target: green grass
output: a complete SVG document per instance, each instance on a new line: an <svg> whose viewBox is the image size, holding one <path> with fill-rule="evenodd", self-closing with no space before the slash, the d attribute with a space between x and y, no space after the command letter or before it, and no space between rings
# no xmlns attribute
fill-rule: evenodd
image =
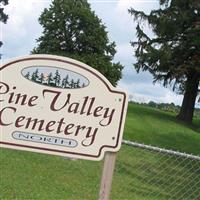
<svg viewBox="0 0 200 200"><path fill-rule="evenodd" d="M136 141L140 143L150 144L156 146L176 150L184 152L191 153L198 155L200 154L200 131L197 130L200 128L200 119L194 119L194 124L189 126L182 123L177 120L175 114L162 111L152 108L145 106L134 104L129 104L128 111L127 119L126 121L124 138L129 140Z"/></svg>
<svg viewBox="0 0 200 200"><path fill-rule="evenodd" d="M80 160L76 160L72 161L62 157L27 152L4 149L0 149L0 200L13 200L11 199L24 200L32 199L41 200L56 200L60 199L75 200L90 200L97 199L102 166L102 162L96 162ZM193 194L190 190L190 185L195 185L197 178L200 178L200 167L199 163L195 163L195 167L197 171L193 172L185 160L178 164L173 157L168 158L166 163L161 156L150 152L128 147L123 145L118 155L111 198L113 200L141 200L145 199L154 200L161 199L165 200L169 198L170 185L175 179L179 180L179 195L174 196L174 200L183 193L185 193L185 189L189 190L189 194ZM195 119L193 126L187 126L177 121L173 114L143 106L134 104L130 104L128 110L124 138L143 143L182 151L196 154L200 154L200 134L197 130L200 123L200 119ZM198 199L199 193L195 196L191 199ZM183 180L181 172L186 173ZM159 184L156 184L156 178L160 180ZM153 192L153 195L148 196L149 191ZM159 193L158 199L154 195ZM150 178L153 181L147 182ZM185 200L190 198L184 197Z"/></svg>
<svg viewBox="0 0 200 200"><path fill-rule="evenodd" d="M113 182L112 195L111 194L112 200L156 200L200 200L200 162L195 160L187 159L170 155L162 154L144 150L143 149L128 147L130 146L123 146L118 156L118 160L116 166L116 170Z"/></svg>
<svg viewBox="0 0 200 200"><path fill-rule="evenodd" d="M71 161L66 158L48 155L26 152L2 149L1 151L0 162L1 175L0 178L0 198L1 200L5 199L10 200L14 199L25 200L31 199L46 200L68 199L79 200L96 199L98 192L99 184L100 180L101 162L94 162L90 161L78 160Z"/></svg>

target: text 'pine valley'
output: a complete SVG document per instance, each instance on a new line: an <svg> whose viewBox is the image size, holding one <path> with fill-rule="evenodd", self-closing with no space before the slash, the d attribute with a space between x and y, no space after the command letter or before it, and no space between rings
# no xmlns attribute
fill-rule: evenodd
<svg viewBox="0 0 200 200"><path fill-rule="evenodd" d="M31 96L27 94L24 94L17 92L18 87L9 85L4 82L0 82L0 103L2 102L5 106L0 108L0 126L13 126L17 129L23 128L29 132L34 131L48 134L49 133L53 132L60 136L64 135L73 136L73 138L79 137L81 136L83 138L80 145L85 147L89 146L93 144L98 133L99 127L106 127L110 125L113 119L115 113L115 109L102 106L103 105L97 105L96 98L89 96L85 96L80 99L74 99L74 96L70 92L66 93L51 89L47 89L41 90L41 94ZM53 119L53 113L61 112L65 115L58 120L49 120L32 117L28 115L29 114L28 109L33 109L36 107L41 107L41 111L48 109L52 114ZM98 123L98 127L88 126L83 124L79 124L70 123L70 119L77 115L82 116L85 118L91 119L91 117L95 119ZM27 116L19 115L18 110L22 109L20 107L27 108ZM9 118L4 116L13 116ZM45 105L45 109L41 105Z"/></svg>

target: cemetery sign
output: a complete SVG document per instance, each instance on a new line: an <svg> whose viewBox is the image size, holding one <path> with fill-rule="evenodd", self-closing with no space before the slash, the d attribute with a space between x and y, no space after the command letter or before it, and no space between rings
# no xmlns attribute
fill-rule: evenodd
<svg viewBox="0 0 200 200"><path fill-rule="evenodd" d="M102 159L106 151L115 152L120 149L127 106L127 98L125 93L114 88L104 76L94 69L78 61L64 57L47 55L33 55L12 60L0 67L0 147L31 151L35 152L94 160L98 160Z"/></svg>

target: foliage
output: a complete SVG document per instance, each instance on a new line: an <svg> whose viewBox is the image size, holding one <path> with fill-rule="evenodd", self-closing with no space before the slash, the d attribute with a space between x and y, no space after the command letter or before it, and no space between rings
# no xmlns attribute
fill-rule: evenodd
<svg viewBox="0 0 200 200"><path fill-rule="evenodd" d="M102 22L91 9L89 3L85 0L54 0L50 6L50 8L44 10L39 19L39 22L42 26L44 30L42 36L37 40L38 46L33 49L32 53L38 53L53 54L57 55L66 56L79 60L93 67L98 70L109 79L110 82L114 85L116 85L118 80L121 78L121 72L123 68L120 63L112 63L112 61L116 52L115 47L115 43L109 41L106 29Z"/></svg>
<svg viewBox="0 0 200 200"><path fill-rule="evenodd" d="M197 96L199 81L200 83L200 59L199 61L200 53L200 5L199 0L160 0L161 5L160 9L154 10L148 15L141 11L137 11L132 8L128 11L133 15L135 20L138 20L137 31L137 35L138 41L132 42L132 46L136 49L135 54L137 58L137 62L134 65L137 71L148 71L154 76L154 82L159 81L163 82L164 86L173 85L173 89L180 93L184 93L184 98L182 108L179 117L182 121L191 122L194 108L195 100ZM149 24L154 34L152 38L142 30L141 25L143 21Z"/></svg>
<svg viewBox="0 0 200 200"><path fill-rule="evenodd" d="M170 112L175 114L179 113L181 107L178 105L173 104L175 103L159 103L152 101L147 102L149 103L140 103L133 101L130 102L138 105L148 106L149 107L158 109L163 111ZM195 108L194 111L194 117L199 119L200 121L200 108ZM198 103L197 105L199 105Z"/></svg>
<svg viewBox="0 0 200 200"><path fill-rule="evenodd" d="M151 101L147 104L147 105L153 108L157 108L161 110L175 113L178 113L180 109L180 106L177 106L173 103L158 103Z"/></svg>
<svg viewBox="0 0 200 200"><path fill-rule="evenodd" d="M185 79L188 73L192 70L198 73L200 80L200 62L198 58L200 54L200 40L199 36L200 32L200 6L199 1L187 0L180 1L172 0L170 5L166 4L166 7L154 10L148 15L142 12L131 9L128 11L134 16L135 20L140 19L148 22L155 37L151 38L142 30L140 24L137 25L137 33L138 41L131 44L137 49L135 53L138 62L134 65L137 71L143 70L147 70L154 75L154 81L163 81L164 86L174 82L174 89L179 89L183 92L184 88ZM180 88L176 88L177 84L181 87ZM160 2L164 5L164 0Z"/></svg>
<svg viewBox="0 0 200 200"><path fill-rule="evenodd" d="M4 8L2 6L8 5L8 0L0 0L0 22L6 23L8 18L8 14L7 16L4 12ZM1 47L3 43L2 42L1 40L0 42L0 47Z"/></svg>

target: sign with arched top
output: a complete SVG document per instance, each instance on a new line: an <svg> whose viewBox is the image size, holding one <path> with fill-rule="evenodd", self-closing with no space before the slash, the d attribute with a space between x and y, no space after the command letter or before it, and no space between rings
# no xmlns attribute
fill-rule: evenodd
<svg viewBox="0 0 200 200"><path fill-rule="evenodd" d="M12 60L0 67L0 146L2 147L65 156L93 160L98 160L102 159L106 151L115 152L120 149L127 107L127 97L125 93L114 88L104 76L94 69L78 61L64 57L48 55L33 55Z"/></svg>

